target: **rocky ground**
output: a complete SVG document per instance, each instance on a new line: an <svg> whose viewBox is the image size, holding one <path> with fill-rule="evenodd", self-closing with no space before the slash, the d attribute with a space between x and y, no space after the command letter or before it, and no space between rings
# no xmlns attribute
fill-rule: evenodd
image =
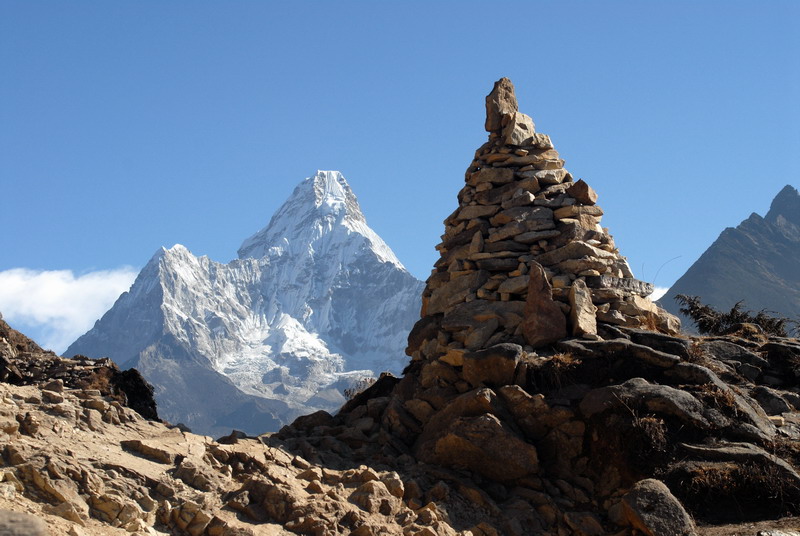
<svg viewBox="0 0 800 536"><path fill-rule="evenodd" d="M531 395L517 384L468 390L420 421L409 411L420 404L402 396L421 381L415 374L400 380L386 376L333 417L322 412L304 417L278 434L253 438L232 436L214 441L144 417L99 390L64 388L62 379L34 385L0 384L0 452L2 456L0 508L31 514L46 522L46 535L150 534L233 535L244 534L615 534L691 534L691 522L676 495L698 523L697 534L717 536L798 529L800 519L783 516L797 512L800 477L796 473L800 427L797 395L791 390L760 385L741 374L750 360L760 370L759 377L782 378L799 370L791 364L800 354L798 340L724 338L687 339L629 330L600 343L564 340L562 353L536 357L542 368L534 377L550 382L542 394ZM392 432L401 417L421 432L413 444ZM469 415L479 415L489 427L489 437L469 428ZM441 463L421 462L421 451L432 441ZM673 511L651 510L653 500L662 507L672 502Z"/></svg>

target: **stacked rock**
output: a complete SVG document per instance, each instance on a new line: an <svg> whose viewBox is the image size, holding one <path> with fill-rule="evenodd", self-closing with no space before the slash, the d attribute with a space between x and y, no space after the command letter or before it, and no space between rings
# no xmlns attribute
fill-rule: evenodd
<svg viewBox="0 0 800 536"><path fill-rule="evenodd" d="M654 286L635 279L624 257L619 253L608 230L599 226L604 211L596 204L598 194L582 180L574 181L548 136L536 132L532 118L519 112L513 85L507 77L498 81L486 99L488 141L476 151L475 158L466 173L465 185L458 195L459 206L445 221L445 232L437 249L441 254L423 292L422 318L411 333L407 353L415 360L439 359L459 367L464 353L507 342L535 348L546 346L570 335L590 339L598 338L597 323L647 328L675 334L680 328L679 320L647 299Z"/></svg>

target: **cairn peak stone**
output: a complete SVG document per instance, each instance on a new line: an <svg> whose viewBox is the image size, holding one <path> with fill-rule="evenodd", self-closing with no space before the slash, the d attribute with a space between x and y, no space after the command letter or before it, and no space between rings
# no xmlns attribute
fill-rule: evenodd
<svg viewBox="0 0 800 536"><path fill-rule="evenodd" d="M503 127L503 118L518 111L518 104L516 99L514 86L510 79L503 77L495 83L491 92L486 98L486 118L485 127L486 131L500 133Z"/></svg>

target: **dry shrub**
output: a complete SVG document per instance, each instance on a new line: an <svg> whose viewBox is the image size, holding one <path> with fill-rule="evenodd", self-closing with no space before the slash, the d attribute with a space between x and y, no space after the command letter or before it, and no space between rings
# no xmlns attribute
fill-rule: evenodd
<svg viewBox="0 0 800 536"><path fill-rule="evenodd" d="M694 340L690 345L687 351L688 354L687 361L698 364L703 364L707 362L709 357L706 351L702 347L701 342Z"/></svg>
<svg viewBox="0 0 800 536"><path fill-rule="evenodd" d="M724 335L742 329L742 324L753 324L759 326L765 333L781 337L786 337L790 331L796 334L800 331L800 320L777 316L774 312L763 310L753 313L742 308L743 301L737 302L728 312L721 312L710 306L702 303L700 296L691 296L679 294L674 299L681 305L680 312L692 319L701 334Z"/></svg>
<svg viewBox="0 0 800 536"><path fill-rule="evenodd" d="M662 332L663 330L659 328L658 320L655 314L648 312L643 318L642 325L650 331L657 332Z"/></svg>
<svg viewBox="0 0 800 536"><path fill-rule="evenodd" d="M800 509L797 499L800 495L800 490L785 478L777 465L770 464L718 462L716 463L696 463L684 470L678 483L674 481L670 487L677 490L682 502L698 517L711 522L734 522L773 518L788 514L796 514Z"/></svg>
<svg viewBox="0 0 800 536"><path fill-rule="evenodd" d="M543 389L547 390L552 389L559 389L563 386L573 383L572 375L575 370L581 363L580 359L574 357L570 352L565 353L558 353L545 360L539 362L535 369L534 374Z"/></svg>
<svg viewBox="0 0 800 536"><path fill-rule="evenodd" d="M731 389L724 390L711 383L697 385L697 393L705 403L717 409L724 414L738 418L739 413L735 395Z"/></svg>
<svg viewBox="0 0 800 536"><path fill-rule="evenodd" d="M662 452L666 451L667 443L667 432L666 425L664 420L653 415L647 415L643 417L635 416L633 422L633 430L643 439L642 443L646 446L645 450L649 452Z"/></svg>
<svg viewBox="0 0 800 536"><path fill-rule="evenodd" d="M80 379L77 383L77 387L84 390L98 390L104 396L108 396L124 405L127 405L127 396L115 386L113 379L115 371L109 367L101 366L94 370L91 374Z"/></svg>

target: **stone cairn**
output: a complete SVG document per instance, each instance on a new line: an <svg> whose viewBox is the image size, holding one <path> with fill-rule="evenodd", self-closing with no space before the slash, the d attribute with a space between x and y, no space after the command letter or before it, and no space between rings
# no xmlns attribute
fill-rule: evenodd
<svg viewBox="0 0 800 536"><path fill-rule="evenodd" d="M486 99L488 141L478 149L465 175L465 185L458 195L459 207L444 221L445 232L437 248L441 254L423 292L422 318L411 333L407 353L416 361L441 360L453 366L462 366L464 353L503 343L517 343L531 350L550 345L570 335L587 339L598 339L598 322L634 328L642 327L674 334L680 330L680 320L658 307L646 297L653 292L653 285L635 279L624 257L620 255L608 230L599 226L603 211L596 203L598 195L584 180L574 181L547 134L536 133L532 118L519 112L513 85L509 79L501 78Z"/></svg>

